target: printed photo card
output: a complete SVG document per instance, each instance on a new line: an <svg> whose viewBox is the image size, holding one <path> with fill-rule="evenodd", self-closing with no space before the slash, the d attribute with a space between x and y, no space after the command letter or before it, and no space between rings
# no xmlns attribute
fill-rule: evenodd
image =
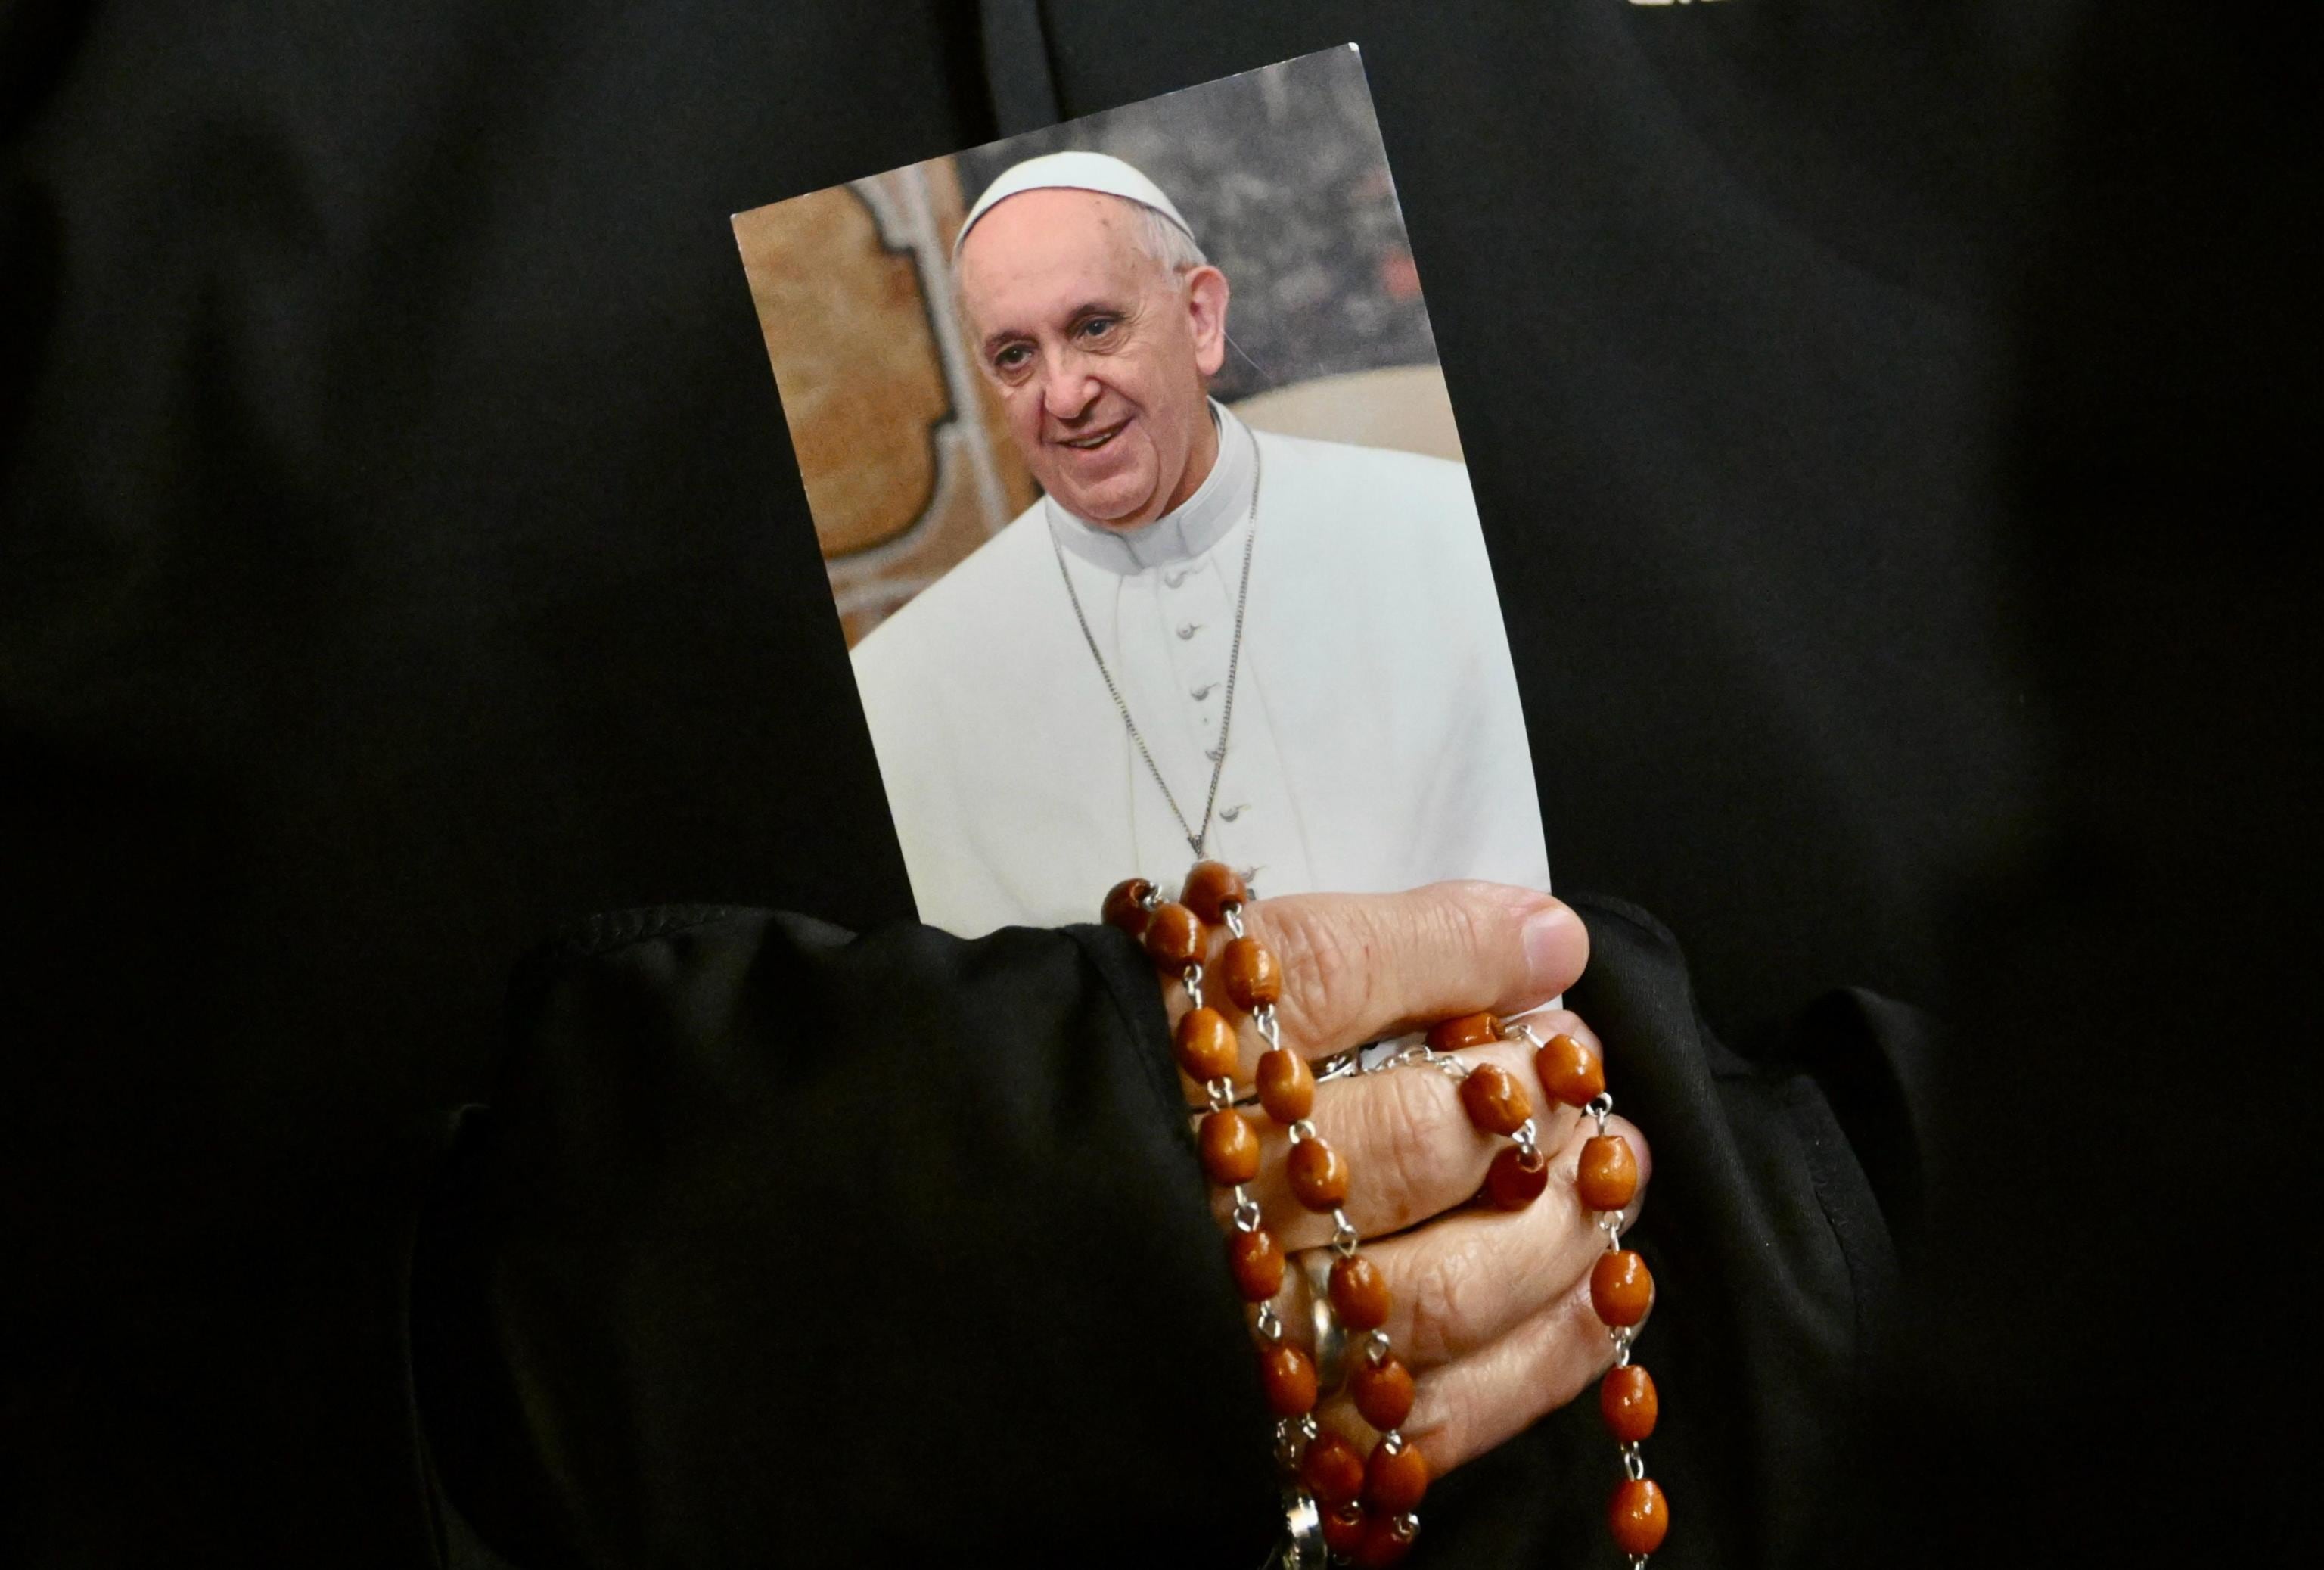
<svg viewBox="0 0 2324 1570"><path fill-rule="evenodd" d="M1379 892L1459 876L1548 888L1546 846L1501 614L1421 285L1358 52L1351 44L741 213L733 224L921 919L961 935L1094 919L1106 890L1133 874L1172 889L1196 858L1227 862L1261 895L1318 890Z"/></svg>

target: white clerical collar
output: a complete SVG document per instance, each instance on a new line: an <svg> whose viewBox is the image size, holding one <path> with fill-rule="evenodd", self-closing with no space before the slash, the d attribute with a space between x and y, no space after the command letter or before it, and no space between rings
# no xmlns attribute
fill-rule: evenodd
<svg viewBox="0 0 2324 1570"><path fill-rule="evenodd" d="M1045 512L1053 537L1065 549L1100 568L1127 576L1194 558L1213 547L1250 510L1257 462L1253 439L1246 426L1213 400L1209 403L1219 436L1219 453L1210 474L1185 504L1146 524L1125 530L1093 525L1069 513L1052 498L1045 498Z"/></svg>

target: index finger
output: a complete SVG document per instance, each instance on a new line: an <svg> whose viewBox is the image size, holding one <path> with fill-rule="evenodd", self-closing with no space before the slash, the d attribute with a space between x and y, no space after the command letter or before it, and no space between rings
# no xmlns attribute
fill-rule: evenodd
<svg viewBox="0 0 2324 1570"><path fill-rule="evenodd" d="M1284 980L1277 1014L1284 1043L1311 1058L1482 1009L1512 1015L1536 1007L1569 988L1585 968L1590 939L1579 917L1559 900L1537 891L1474 881L1440 882L1401 893L1374 895L1300 894L1255 900L1242 908L1249 933L1276 953Z"/></svg>

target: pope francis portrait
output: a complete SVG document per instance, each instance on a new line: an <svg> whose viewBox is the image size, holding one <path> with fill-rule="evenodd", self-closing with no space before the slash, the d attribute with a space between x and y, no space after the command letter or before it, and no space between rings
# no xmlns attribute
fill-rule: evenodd
<svg viewBox="0 0 2324 1570"><path fill-rule="evenodd" d="M960 934L1094 919L1104 890L1133 873L1169 885L1200 855L1241 868L1257 893L1388 891L1460 876L1547 888L1547 860L1520 704L1465 466L1436 457L1258 432L1207 394L1225 358L1231 290L1170 199L1134 167L1103 154L1063 152L1009 168L970 207L952 251L957 296L973 356L997 392L1012 438L1045 494L997 535L861 641L853 653L860 690L921 919Z"/></svg>

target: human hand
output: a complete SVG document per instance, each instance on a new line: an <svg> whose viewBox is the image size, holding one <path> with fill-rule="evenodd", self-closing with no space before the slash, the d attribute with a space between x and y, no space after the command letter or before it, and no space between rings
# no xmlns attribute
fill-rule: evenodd
<svg viewBox="0 0 2324 1570"><path fill-rule="evenodd" d="M1392 1294L1387 1333L1416 1381L1416 1397L1401 1430L1439 1475L1490 1449L1581 1392L1613 1359L1613 1344L1591 1305L1588 1279L1606 1241L1575 1192L1575 1168L1595 1122L1542 1091L1530 1043L1500 1041L1459 1053L1466 1065L1498 1064L1526 1092L1551 1178L1532 1205L1513 1213L1471 1204L1504 1141L1471 1127L1452 1079L1423 1065L1320 1085L1309 1122L1352 1173L1344 1210ZM1294 895L1250 903L1241 913L1248 930L1279 958L1285 984L1277 1013L1283 1044L1310 1060L1486 1008L1508 1017L1535 1008L1570 987L1587 962L1588 935L1573 912L1545 894L1487 883L1455 882L1387 896ZM1259 1176L1245 1187L1286 1253L1327 1243L1333 1223L1295 1200L1285 1179L1285 1131L1257 1115L1262 1147ZM1309 1288L1295 1267L1273 1305L1296 1341L1309 1340ZM1318 1407L1317 1420L1368 1450L1374 1436L1345 1391ZM1607 1128L1629 1141L1641 1181L1622 1221L1627 1230L1642 1205L1651 1155L1636 1128L1617 1116ZM1579 1018L1561 1009L1526 1019L1543 1039L1563 1032L1596 1050L1600 1043ZM1262 1044L1245 1022L1240 1080L1247 1085ZM1174 1024L1187 1006L1180 985L1165 982ZM1189 1105L1204 1104L1203 1090L1187 1081ZM1360 1338L1351 1336L1350 1366L1361 1357ZM1222 1224L1232 1202L1220 1191Z"/></svg>

